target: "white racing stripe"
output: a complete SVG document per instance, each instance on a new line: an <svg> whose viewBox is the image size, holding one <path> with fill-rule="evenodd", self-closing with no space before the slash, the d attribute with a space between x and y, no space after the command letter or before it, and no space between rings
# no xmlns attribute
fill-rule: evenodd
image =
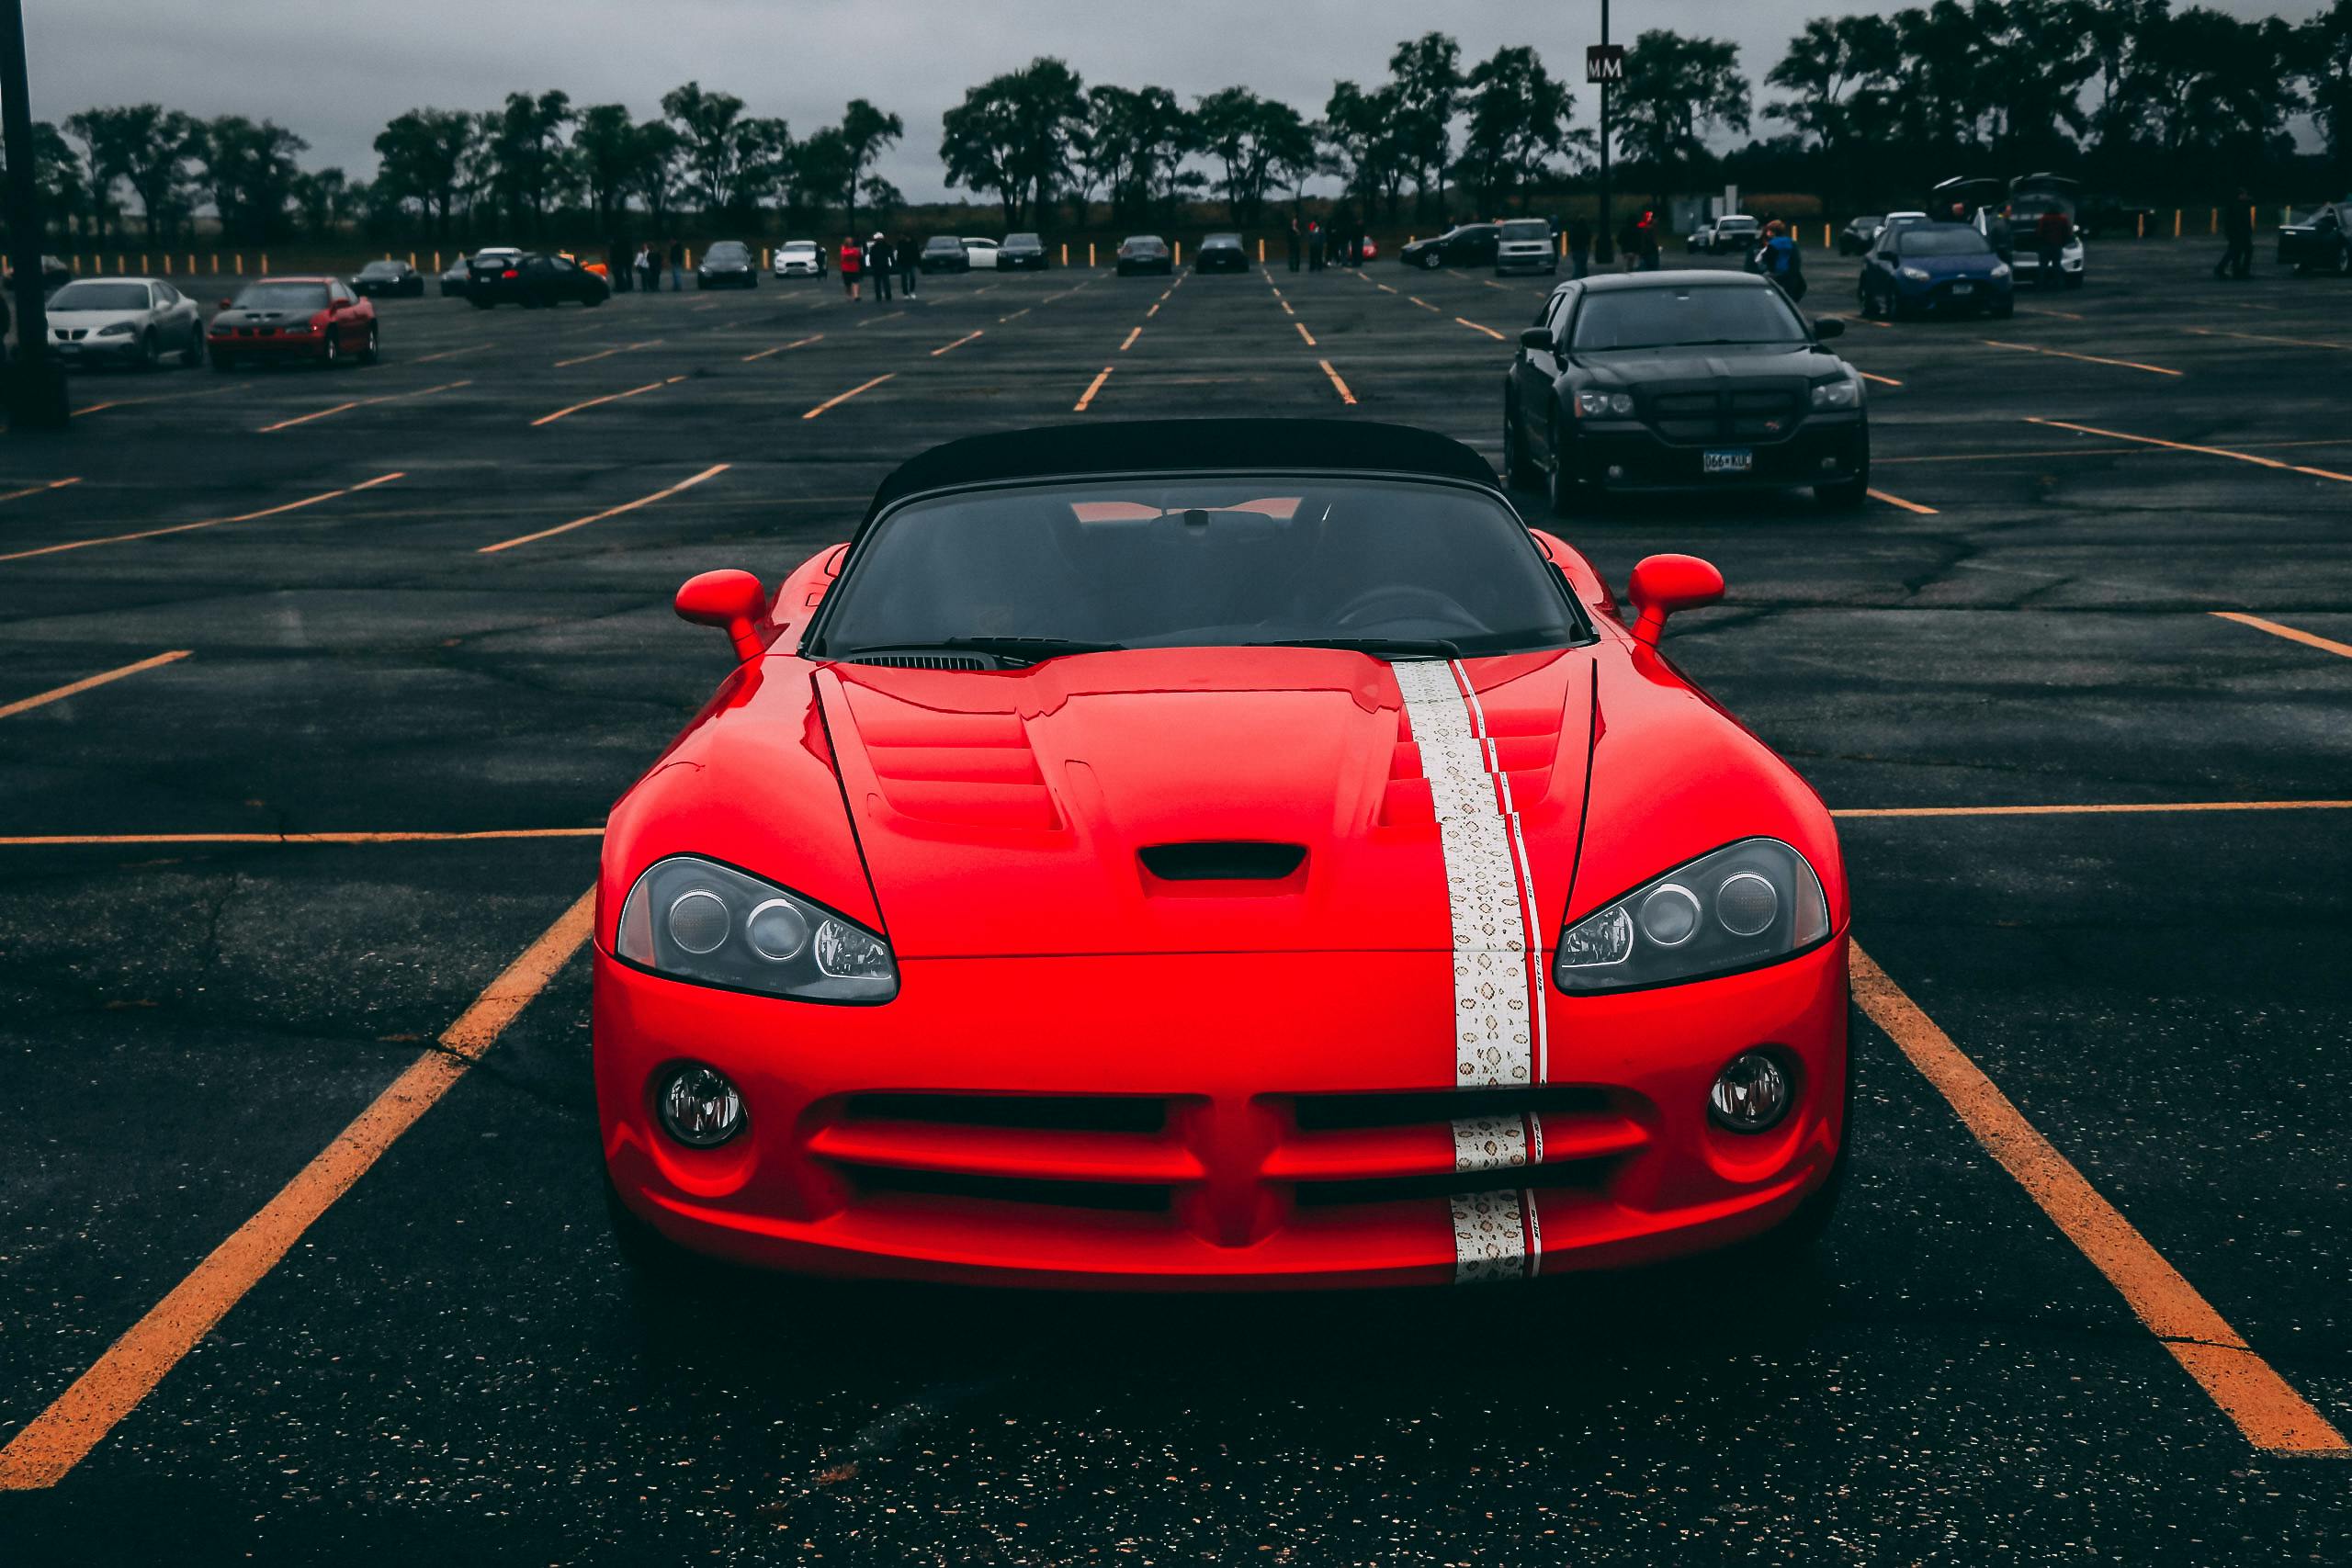
<svg viewBox="0 0 2352 1568"><path fill-rule="evenodd" d="M1516 1191L1464 1193L1450 1198L1456 1259L1455 1283L1469 1284L1520 1280L1529 1273L1530 1255L1524 1194Z"/></svg>
<svg viewBox="0 0 2352 1568"><path fill-rule="evenodd" d="M1455 1171L1464 1173L1481 1172L1529 1165L1531 1150L1526 1120L1515 1115L1455 1119L1452 1123Z"/></svg>

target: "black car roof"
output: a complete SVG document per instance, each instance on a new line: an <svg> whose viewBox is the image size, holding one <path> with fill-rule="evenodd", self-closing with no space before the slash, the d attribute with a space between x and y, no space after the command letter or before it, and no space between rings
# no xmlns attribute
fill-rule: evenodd
<svg viewBox="0 0 2352 1568"><path fill-rule="evenodd" d="M878 487L860 531L887 508L914 494L962 486L1082 475L1270 469L1335 469L1410 474L1495 486L1496 475L1486 459L1458 441L1422 429L1378 423L1321 419L1204 419L1123 421L1054 426L975 435L945 443L900 464Z"/></svg>
<svg viewBox="0 0 2352 1568"><path fill-rule="evenodd" d="M1698 286L1754 288L1772 286L1761 276L1746 273L1696 268L1663 270L1654 272L1594 276L1582 280L1581 287L1594 293L1636 290L1666 287L1681 288Z"/></svg>

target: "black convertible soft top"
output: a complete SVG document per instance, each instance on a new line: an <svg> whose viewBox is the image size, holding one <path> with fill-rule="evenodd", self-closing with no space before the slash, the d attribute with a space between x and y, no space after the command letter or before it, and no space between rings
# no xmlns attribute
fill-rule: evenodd
<svg viewBox="0 0 2352 1568"><path fill-rule="evenodd" d="M899 465L876 490L865 521L911 494L970 485L1066 476L1195 471L1290 469L1358 471L1425 475L1495 487L1496 476L1488 462L1461 442L1421 429L1377 423L1303 418L1108 421L969 436L938 446Z"/></svg>

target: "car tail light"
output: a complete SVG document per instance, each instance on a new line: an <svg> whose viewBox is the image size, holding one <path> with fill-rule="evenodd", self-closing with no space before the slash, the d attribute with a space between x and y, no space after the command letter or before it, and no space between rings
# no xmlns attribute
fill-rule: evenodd
<svg viewBox="0 0 2352 1568"><path fill-rule="evenodd" d="M507 268L501 275L502 278L512 279L518 276L516 269Z"/></svg>

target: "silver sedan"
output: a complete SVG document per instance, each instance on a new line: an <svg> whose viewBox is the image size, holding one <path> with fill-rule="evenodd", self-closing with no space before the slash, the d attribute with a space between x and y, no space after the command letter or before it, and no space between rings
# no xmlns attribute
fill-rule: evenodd
<svg viewBox="0 0 2352 1568"><path fill-rule="evenodd" d="M182 365L198 366L204 359L203 322L196 302L163 279L148 277L81 278L64 285L46 304L51 351L66 364L112 362L154 367L165 353L176 353Z"/></svg>

